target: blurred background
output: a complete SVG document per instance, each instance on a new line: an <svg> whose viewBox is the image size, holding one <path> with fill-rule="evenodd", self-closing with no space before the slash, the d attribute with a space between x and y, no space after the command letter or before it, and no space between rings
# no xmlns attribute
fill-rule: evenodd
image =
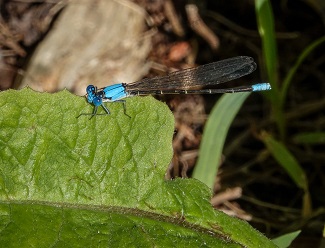
<svg viewBox="0 0 325 248"><path fill-rule="evenodd" d="M292 247L319 247L325 220L325 75L325 2L321 0L242 1L228 0L187 1L183 0L129 0L66 1L0 0L0 90L19 89L28 86L37 91L55 92L65 88L78 95L84 95L86 86L92 84L101 87L120 82L129 83L137 80L236 56L244 55L253 57L258 65L257 71L240 79L227 83L227 87L270 81L273 91L264 94L254 93L249 96L231 125L223 149L223 156L215 162L219 172L214 176L212 205L217 209L246 220L270 238L301 229L302 233ZM202 135L208 135L203 131L210 112L220 96L187 95L183 96L163 96L158 98L169 105L175 116L174 158L167 172L167 178L182 177L192 177L198 157Z"/></svg>

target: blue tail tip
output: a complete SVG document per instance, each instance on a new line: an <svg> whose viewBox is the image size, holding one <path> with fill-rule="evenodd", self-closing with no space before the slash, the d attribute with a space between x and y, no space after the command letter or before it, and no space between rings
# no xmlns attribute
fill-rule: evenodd
<svg viewBox="0 0 325 248"><path fill-rule="evenodd" d="M260 83L258 84L252 85L252 91L262 91L271 90L271 85L268 83Z"/></svg>

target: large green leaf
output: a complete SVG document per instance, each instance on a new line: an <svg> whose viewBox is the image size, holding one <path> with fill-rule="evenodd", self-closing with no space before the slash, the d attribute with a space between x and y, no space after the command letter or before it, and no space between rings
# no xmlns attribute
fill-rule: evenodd
<svg viewBox="0 0 325 248"><path fill-rule="evenodd" d="M83 98L75 96L66 91L54 94L38 93L26 88L20 91L9 90L0 94L0 247L168 247L244 247L274 247L273 243L246 223L214 210L209 203L210 191L203 183L193 179L164 180L164 175L172 156L173 117L166 105L149 97L135 97L126 100L126 110L129 117L123 113L122 103L113 103L108 106L112 114L108 116L96 116L90 120L87 116L76 117L81 112L92 112L91 106L87 104Z"/></svg>

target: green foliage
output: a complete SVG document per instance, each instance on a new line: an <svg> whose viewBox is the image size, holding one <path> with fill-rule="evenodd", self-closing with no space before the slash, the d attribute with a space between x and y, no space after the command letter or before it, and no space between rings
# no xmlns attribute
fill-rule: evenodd
<svg viewBox="0 0 325 248"><path fill-rule="evenodd" d="M108 106L112 114L108 116L97 116L89 120L86 115L76 118L81 112L92 112L91 106L86 103L84 99L64 91L54 94L38 93L26 88L20 91L11 90L0 93L0 247L162 247L276 247L273 243L245 222L216 211L210 205L210 190L196 179L180 179L169 181L164 180L164 175L172 156L173 117L166 105L149 97L136 97L128 99L126 103L128 116L124 115L121 103L113 103Z"/></svg>
<svg viewBox="0 0 325 248"><path fill-rule="evenodd" d="M273 110L274 119L277 124L281 141L285 140L286 136L286 124L284 116L284 107L287 96L287 91L297 70L302 64L306 57L316 48L325 42L325 36L318 39L302 51L301 55L299 55L296 62L289 71L284 79L280 87L279 88L278 65L277 46L275 37L273 11L269 0L255 0L256 11L258 27L262 42L264 59L268 78L271 85L272 89L268 95L270 99Z"/></svg>
<svg viewBox="0 0 325 248"><path fill-rule="evenodd" d="M312 51L323 43L325 42L325 36L322 36L322 37L318 39L311 44L302 51L294 65L291 68L287 74L283 81L283 85L281 89L280 96L280 108L283 109L284 107L285 101L287 97L287 92L289 87L292 82L293 77L298 69L306 58Z"/></svg>
<svg viewBox="0 0 325 248"><path fill-rule="evenodd" d="M279 248L285 248L290 247L290 245L295 238L299 235L301 231L294 231L296 232L289 233L281 236L272 240Z"/></svg>
<svg viewBox="0 0 325 248"><path fill-rule="evenodd" d="M223 146L229 129L232 122L239 110L243 103L250 94L251 93L239 93L235 94L227 94L223 95L213 109L206 124L204 131L204 135L201 143L198 161L196 165L193 173L193 177L205 183L208 187L213 188L214 183L218 168L221 162L221 158Z"/></svg>
<svg viewBox="0 0 325 248"><path fill-rule="evenodd" d="M300 165L296 159L290 152L283 143L276 140L270 135L265 132L261 135L262 140L269 151L279 164L283 167L294 182L295 182L296 186L304 190L303 204L302 211L303 216L307 217L311 214L312 210L310 195L308 186L308 182L307 177L303 169Z"/></svg>
<svg viewBox="0 0 325 248"><path fill-rule="evenodd" d="M296 186L304 190L302 213L305 217L311 214L312 210L310 194L308 187L308 180L307 176L299 162L291 152L287 145L288 140L292 141L296 144L303 144L311 145L324 143L325 137L323 132L313 132L297 134L289 139L287 136L287 126L284 109L287 98L288 87L292 84L292 80L298 70L305 60L315 49L325 42L325 36L318 39L303 50L284 78L279 78L278 67L277 43L275 37L274 20L272 8L270 1L266 0L255 0L255 6L257 22L262 44L263 59L265 63L268 81L273 89L265 94L272 108L272 116L271 120L276 124L278 132L270 133L264 132L260 137L267 149L277 162L289 174ZM225 96L219 101L213 110L209 118L205 128L200 149L198 162L192 176L204 182L212 189L221 158L221 155L226 135L233 119L246 97L242 99L238 94ZM238 102L234 102L237 98Z"/></svg>
<svg viewBox="0 0 325 248"><path fill-rule="evenodd" d="M305 192L303 200L303 213L305 216L311 213L311 201L308 189L308 180L302 168L286 146L284 142L286 139L286 122L284 116L284 107L287 96L287 91L290 84L295 73L304 60L316 47L325 42L325 36L322 37L314 42L304 50L298 58L295 64L289 71L287 75L284 79L281 87L279 89L279 81L277 67L278 67L276 42L274 32L274 20L271 5L268 0L255 0L256 6L256 12L259 31L262 40L264 57L269 81L272 87L272 91L270 91L270 99L273 110L273 117L278 127L280 139L282 141L278 141L269 135L264 135L262 139L273 156L283 168L287 171L288 175L292 178L298 187L303 188Z"/></svg>
<svg viewBox="0 0 325 248"><path fill-rule="evenodd" d="M311 132L309 133L300 133L294 136L293 138L293 142L297 144L307 144L311 145L316 144L325 144L325 132Z"/></svg>
<svg viewBox="0 0 325 248"><path fill-rule="evenodd" d="M280 135L283 138L285 135L285 121L284 114L280 106L280 90L278 84L278 70L277 72L278 65L277 46L275 38L274 19L271 5L268 0L255 0L255 5L257 20L258 28L262 43L262 49L266 66L266 69L269 82L271 85L272 89L268 96L271 102L271 105L273 109L274 119L277 124Z"/></svg>
<svg viewBox="0 0 325 248"><path fill-rule="evenodd" d="M288 174L296 184L299 187L305 190L308 190L308 184L305 173L298 163L294 156L290 153L282 143L276 140L270 135L269 135L264 132L263 134L262 132L262 138L265 144L268 149L272 154L279 164L281 164Z"/></svg>

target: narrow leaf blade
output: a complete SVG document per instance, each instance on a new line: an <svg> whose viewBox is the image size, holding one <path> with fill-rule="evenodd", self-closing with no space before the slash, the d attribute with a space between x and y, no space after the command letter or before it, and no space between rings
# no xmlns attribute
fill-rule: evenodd
<svg viewBox="0 0 325 248"><path fill-rule="evenodd" d="M243 103L250 94L251 93L238 93L234 95L230 94L226 94L222 96L211 112L211 113L205 127L199 153L199 158L193 173L193 177L205 183L208 187L212 189L214 184L215 178L221 159L222 151L227 134L230 126L232 122L239 110Z"/></svg>
<svg viewBox="0 0 325 248"><path fill-rule="evenodd" d="M266 146L273 156L278 162L287 172L289 176L290 176L297 186L304 190L308 191L308 184L306 175L302 168L299 164L295 158L285 146L280 142L276 140L270 135L265 132L262 135L262 140Z"/></svg>

